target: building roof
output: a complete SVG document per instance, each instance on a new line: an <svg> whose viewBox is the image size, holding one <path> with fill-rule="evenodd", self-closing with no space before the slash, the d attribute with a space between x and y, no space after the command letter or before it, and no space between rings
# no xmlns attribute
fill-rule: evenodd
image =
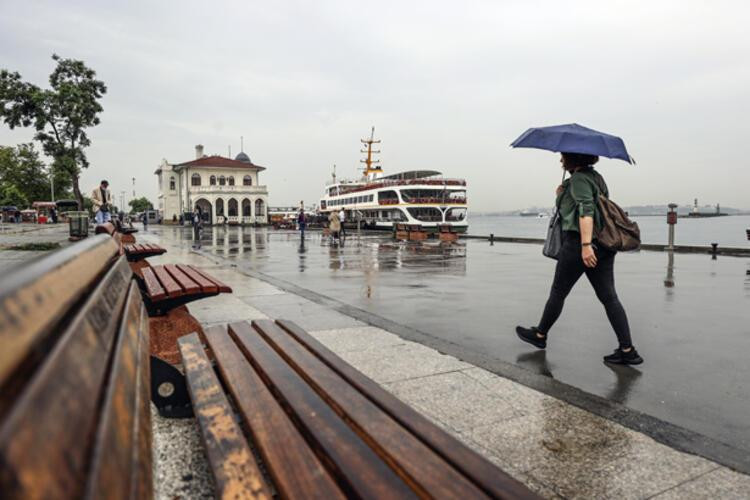
<svg viewBox="0 0 750 500"><path fill-rule="evenodd" d="M247 163L252 163L248 155L243 151L241 151L235 158L236 161L239 161Z"/></svg>
<svg viewBox="0 0 750 500"><path fill-rule="evenodd" d="M246 156L248 161L240 161L217 155L205 156L201 158L187 162L176 164L174 166L175 168L188 167L221 168L229 168L250 169L260 171L266 168L258 165L256 165L251 163L249 157Z"/></svg>

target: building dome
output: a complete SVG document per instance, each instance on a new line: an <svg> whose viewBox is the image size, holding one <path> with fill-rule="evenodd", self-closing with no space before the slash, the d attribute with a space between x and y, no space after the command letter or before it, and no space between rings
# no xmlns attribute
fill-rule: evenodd
<svg viewBox="0 0 750 500"><path fill-rule="evenodd" d="M251 163L251 161L248 155L244 152L240 152L235 158L236 161L246 162L247 163Z"/></svg>

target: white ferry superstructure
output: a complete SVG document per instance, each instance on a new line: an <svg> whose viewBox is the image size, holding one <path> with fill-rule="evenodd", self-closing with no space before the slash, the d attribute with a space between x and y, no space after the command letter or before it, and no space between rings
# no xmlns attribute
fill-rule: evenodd
<svg viewBox="0 0 750 500"><path fill-rule="evenodd" d="M325 193L320 202L320 212L325 214L344 210L346 224L351 223L359 218L365 227L383 229L391 229L395 223L418 224L428 231L436 231L439 225L450 225L454 232L465 232L468 228L468 210L465 179L445 178L440 172L433 170L412 170L384 176L378 160L373 160L373 155L381 152L372 150L373 144L378 144L381 140L374 140L374 126L370 138L361 140L367 147L360 152L367 153L366 159L360 161L365 164L363 176L358 180L336 180L335 169L332 180L327 185Z"/></svg>

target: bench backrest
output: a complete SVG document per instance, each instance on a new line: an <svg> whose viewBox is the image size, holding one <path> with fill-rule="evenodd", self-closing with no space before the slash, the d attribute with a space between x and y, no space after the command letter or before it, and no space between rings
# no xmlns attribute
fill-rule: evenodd
<svg viewBox="0 0 750 500"><path fill-rule="evenodd" d="M114 224L110 222L105 223L97 225L95 228L95 234L107 234L112 235L115 233L116 229Z"/></svg>
<svg viewBox="0 0 750 500"><path fill-rule="evenodd" d="M146 498L151 496L150 424L149 403L148 323L138 287L132 279L132 270L109 235L99 235L70 246L12 274L0 286L0 398L0 488L3 498L59 498L102 497L112 493Z"/></svg>

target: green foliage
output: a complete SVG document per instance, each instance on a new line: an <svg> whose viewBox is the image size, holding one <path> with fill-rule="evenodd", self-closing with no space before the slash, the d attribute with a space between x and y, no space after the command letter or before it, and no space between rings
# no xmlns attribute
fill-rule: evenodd
<svg viewBox="0 0 750 500"><path fill-rule="evenodd" d="M129 205L131 208L131 212L142 212L146 210L149 210L153 208L153 206L149 200L145 197L141 197L139 198L133 199L129 201Z"/></svg>
<svg viewBox="0 0 750 500"><path fill-rule="evenodd" d="M29 204L29 201L21 190L20 190L15 186L11 184L7 184L0 182L0 205L5 206L15 206L20 209L26 208Z"/></svg>
<svg viewBox="0 0 750 500"><path fill-rule="evenodd" d="M106 92L105 84L95 78L96 74L81 61L53 56L58 65L49 77L50 89L44 89L22 80L19 73L0 69L0 116L11 129L18 127L33 127L36 131L34 138L41 143L45 154L53 158L53 168L67 175L72 181L74 195L79 203L79 209L83 207L83 199L78 182L80 170L89 166L84 149L91 144L85 129L100 124L99 115L103 109L98 101Z"/></svg>
<svg viewBox="0 0 750 500"><path fill-rule="evenodd" d="M50 200L50 190L49 173L32 144L22 144L15 147L8 147L0 146L0 182L4 186L14 186L29 202Z"/></svg>

